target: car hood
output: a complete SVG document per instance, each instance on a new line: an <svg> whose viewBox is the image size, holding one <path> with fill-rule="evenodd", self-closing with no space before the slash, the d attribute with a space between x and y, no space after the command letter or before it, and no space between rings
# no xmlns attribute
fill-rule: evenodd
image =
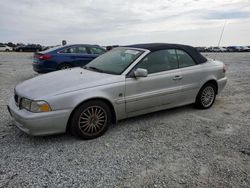
<svg viewBox="0 0 250 188"><path fill-rule="evenodd" d="M46 97L74 91L84 89L110 84L117 82L124 81L125 77L120 75L114 75L102 73L91 71L81 68L71 68L73 69L68 69L54 72L39 76L25 81L21 83L16 86L15 91L18 95L34 100L46 98Z"/></svg>

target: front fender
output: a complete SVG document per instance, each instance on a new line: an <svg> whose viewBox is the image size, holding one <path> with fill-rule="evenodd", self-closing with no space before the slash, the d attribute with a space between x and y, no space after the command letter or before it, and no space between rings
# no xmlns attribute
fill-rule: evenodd
<svg viewBox="0 0 250 188"><path fill-rule="evenodd" d="M88 100L101 99L108 101L113 106L116 116L117 120L123 119L126 118L125 107L124 92L125 94L125 83L123 82L119 82L115 83L112 83L112 84L95 87L86 89L83 89L71 92L56 95L47 100L53 110L69 109L72 111L83 102Z"/></svg>

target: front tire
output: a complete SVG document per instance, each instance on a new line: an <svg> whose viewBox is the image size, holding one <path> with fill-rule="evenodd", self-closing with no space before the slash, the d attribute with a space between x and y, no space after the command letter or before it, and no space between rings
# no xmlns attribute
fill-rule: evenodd
<svg viewBox="0 0 250 188"><path fill-rule="evenodd" d="M215 85L211 83L208 83L204 85L200 90L196 98L196 102L195 103L197 108L203 109L207 109L211 107L213 104L215 100L216 96L216 87Z"/></svg>
<svg viewBox="0 0 250 188"><path fill-rule="evenodd" d="M57 69L60 70L62 70L72 68L72 65L66 63L62 63L64 64L59 65Z"/></svg>
<svg viewBox="0 0 250 188"><path fill-rule="evenodd" d="M71 123L70 128L71 133L74 135L83 139L93 139L98 137L102 135L107 131L108 127L111 123L111 112L109 107L105 102L97 100L93 100L95 101L90 101L83 104L75 110L74 114L73 114Z"/></svg>

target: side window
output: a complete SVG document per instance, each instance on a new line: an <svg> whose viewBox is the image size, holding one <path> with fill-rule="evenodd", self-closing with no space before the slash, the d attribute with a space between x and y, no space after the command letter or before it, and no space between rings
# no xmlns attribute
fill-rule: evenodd
<svg viewBox="0 0 250 188"><path fill-rule="evenodd" d="M72 47L71 48L67 48L61 51L61 53L65 53L70 54L71 53L75 53L76 49L77 48Z"/></svg>
<svg viewBox="0 0 250 188"><path fill-rule="evenodd" d="M76 53L87 54L87 50L86 47L82 46L78 46L80 47L76 47Z"/></svg>
<svg viewBox="0 0 250 188"><path fill-rule="evenodd" d="M89 47L91 54L97 54L97 55L102 54L106 51L100 48L94 47Z"/></svg>
<svg viewBox="0 0 250 188"><path fill-rule="evenodd" d="M135 67L136 68L142 68L147 69L149 74L154 73L170 70L179 68L178 67L178 63L176 54L174 49L170 49L166 50L162 50L154 52L152 52L142 59Z"/></svg>
<svg viewBox="0 0 250 188"><path fill-rule="evenodd" d="M69 54L74 53L87 54L87 50L86 47L82 46L77 46L79 47L73 47L67 48L61 51L61 53L65 53Z"/></svg>
<svg viewBox="0 0 250 188"><path fill-rule="evenodd" d="M176 50L177 55L179 63L179 68L182 68L191 66L196 65L196 64L192 58L185 52L181 50Z"/></svg>

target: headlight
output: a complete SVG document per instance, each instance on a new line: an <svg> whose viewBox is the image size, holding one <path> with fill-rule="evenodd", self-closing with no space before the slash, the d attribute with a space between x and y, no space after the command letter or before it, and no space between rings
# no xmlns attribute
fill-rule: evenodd
<svg viewBox="0 0 250 188"><path fill-rule="evenodd" d="M20 108L23 108L27 110L35 113L42 112L47 112L51 111L51 109L48 103L44 101L34 101L24 98L21 99Z"/></svg>
<svg viewBox="0 0 250 188"><path fill-rule="evenodd" d="M30 111L31 100L24 98L22 98L20 104L20 108L23 108Z"/></svg>
<svg viewBox="0 0 250 188"><path fill-rule="evenodd" d="M44 101L32 101L31 104L30 111L33 112L47 112L51 111L51 109L48 103Z"/></svg>

